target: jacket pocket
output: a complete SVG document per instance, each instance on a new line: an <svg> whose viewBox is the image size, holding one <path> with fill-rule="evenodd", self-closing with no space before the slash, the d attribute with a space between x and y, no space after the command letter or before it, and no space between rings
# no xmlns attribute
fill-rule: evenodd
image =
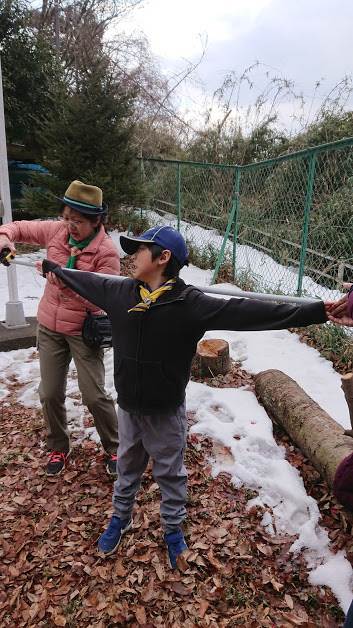
<svg viewBox="0 0 353 628"><path fill-rule="evenodd" d="M136 403L138 394L138 372L137 363L135 359L127 357L123 357L118 359L117 363L115 365L114 374L115 386L118 394L118 398L131 400Z"/></svg>
<svg viewBox="0 0 353 628"><path fill-rule="evenodd" d="M176 377L172 379L166 372L163 366L162 362L157 362L147 361L141 363L141 407L147 409L158 410L158 408L168 405L173 406L183 395L183 385L182 380Z"/></svg>

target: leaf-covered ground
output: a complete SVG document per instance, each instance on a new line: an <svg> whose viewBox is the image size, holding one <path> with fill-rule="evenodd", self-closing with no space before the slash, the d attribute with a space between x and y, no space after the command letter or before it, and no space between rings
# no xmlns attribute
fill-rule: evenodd
<svg viewBox="0 0 353 628"><path fill-rule="evenodd" d="M342 625L343 615L331 590L309 586L306 567L301 557L294 559L289 550L293 537L268 537L260 524L262 513L259 509L247 510L247 501L256 494L246 489L235 490L225 473L213 479L210 472L210 460L217 452L227 456L227 450L197 435L189 436L186 456L189 478L188 516L185 529L190 550L180 562L180 571L173 572L168 567L159 520L159 490L148 469L138 496L132 531L125 536L116 555L107 559L97 556L96 541L111 515L112 484L104 473L102 451L90 440L74 441L73 454L65 474L55 479L47 479L43 470L46 460L41 414L16 403L17 384L14 380L12 393L0 407L0 510L2 525L0 540L0 626L51 628L55 626L104 628L130 626L185 628L196 626L226 627L244 626L248 628L297 626L330 628ZM349 559L353 559L350 519L338 505L312 466L290 442L285 434L276 429L275 438L286 447L288 458L302 473L308 492L318 500L325 525L337 549L345 547ZM253 378L234 363L228 375L204 380L209 386L246 386L253 390ZM131 260L122 261L122 274L130 274Z"/></svg>
<svg viewBox="0 0 353 628"><path fill-rule="evenodd" d="M97 555L96 542L111 513L111 483L105 475L101 450L88 439L74 447L73 455L65 474L53 480L44 476L45 452L40 443L43 439L41 414L16 403L16 381L8 405L0 405L1 478L0 482L2 534L0 540L0 625L13 627L30 626L42 627L65 626L75 627L152 626L180 627L205 626L219 627L244 626L251 628L278 626L330 627L342 625L343 616L330 590L309 586L306 567L301 557L295 558L288 551L294 538L267 536L260 524L262 511L246 509L247 500L255 494L245 489L235 490L225 473L212 479L208 462L218 448L206 438L190 435L186 459L189 475L189 492L186 536L190 549L180 563L180 571L173 572L168 568L159 519L159 490L148 471L138 497L132 532L125 536L116 556L104 559ZM316 498L320 499L324 520L338 549L350 542L348 524L315 472L283 435L277 435L287 447L288 455L296 466L305 468L306 481ZM234 364L231 374L214 380L213 385L252 385L251 377Z"/></svg>

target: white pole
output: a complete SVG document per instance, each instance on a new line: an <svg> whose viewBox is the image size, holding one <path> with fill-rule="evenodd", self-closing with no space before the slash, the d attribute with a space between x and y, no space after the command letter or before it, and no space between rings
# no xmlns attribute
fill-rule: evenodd
<svg viewBox="0 0 353 628"><path fill-rule="evenodd" d="M256 299L263 301L269 301L301 304L316 303L320 301L320 299L311 297L303 297L280 295L269 293L259 293L239 290L239 288L230 286L225 288L224 287L215 284L208 286L200 286L194 285L193 287L207 294L218 294L220 297L229 296L240 298ZM127 279L129 277L91 272L90 274L96 275L102 278L113 279L119 283ZM28 266L26 267L36 268L36 264L32 262L17 259L9 260L11 265ZM68 269L73 273L88 272L75 269Z"/></svg>
<svg viewBox="0 0 353 628"><path fill-rule="evenodd" d="M0 58L0 196L3 208L3 215L2 220L3 224L12 222L12 214L10 192L8 168L5 126L4 106L1 64L1 56ZM19 301L17 283L16 268L12 266L7 269L9 300L6 304L6 317L4 325L9 328L14 328L28 326L24 316L23 303Z"/></svg>

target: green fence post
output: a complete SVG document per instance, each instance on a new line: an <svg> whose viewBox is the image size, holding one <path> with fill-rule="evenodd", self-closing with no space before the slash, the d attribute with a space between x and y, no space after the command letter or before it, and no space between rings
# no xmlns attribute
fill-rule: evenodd
<svg viewBox="0 0 353 628"><path fill-rule="evenodd" d="M220 252L217 261L216 265L212 279L212 283L216 282L218 276L219 270L224 258L225 249L234 220L237 205L235 197L233 199L232 206L229 215L227 227L224 236Z"/></svg>
<svg viewBox="0 0 353 628"><path fill-rule="evenodd" d="M236 251L238 235L238 228L239 224L238 220L239 216L240 200L240 181L241 171L239 167L235 167L235 180L233 200L233 204L235 207L233 229L233 254L232 259L233 275L233 279L235 279L236 269Z"/></svg>
<svg viewBox="0 0 353 628"><path fill-rule="evenodd" d="M176 194L176 199L177 219L177 230L180 231L181 208L181 166L180 162L178 162L177 167L177 173Z"/></svg>
<svg viewBox="0 0 353 628"><path fill-rule="evenodd" d="M308 233L309 229L310 213L312 202L315 175L316 161L316 152L313 152L310 157L307 181L307 187L304 211L304 216L302 232L301 246L299 266L298 274L297 295L301 296L302 292L302 288L305 266L305 261L307 249Z"/></svg>

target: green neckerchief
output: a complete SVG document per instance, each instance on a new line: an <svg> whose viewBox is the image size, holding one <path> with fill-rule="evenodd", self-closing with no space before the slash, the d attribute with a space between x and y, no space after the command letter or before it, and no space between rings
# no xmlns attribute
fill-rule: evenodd
<svg viewBox="0 0 353 628"><path fill-rule="evenodd" d="M97 233L97 231L95 231L95 232L85 239L81 241L76 241L70 234L68 243L70 247L75 248L79 250L82 250L89 245L90 242L96 237ZM72 269L75 268L76 258L77 254L73 255L71 251L71 254L67 261L66 268Z"/></svg>

